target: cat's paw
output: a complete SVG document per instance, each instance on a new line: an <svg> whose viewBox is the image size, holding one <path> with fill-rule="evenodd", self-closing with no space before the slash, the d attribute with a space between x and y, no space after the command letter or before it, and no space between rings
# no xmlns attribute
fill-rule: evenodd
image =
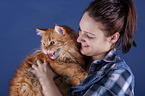
<svg viewBox="0 0 145 96"><path fill-rule="evenodd" d="M81 84L81 80L80 79L75 77L71 77L70 80L71 85L75 85L74 86Z"/></svg>

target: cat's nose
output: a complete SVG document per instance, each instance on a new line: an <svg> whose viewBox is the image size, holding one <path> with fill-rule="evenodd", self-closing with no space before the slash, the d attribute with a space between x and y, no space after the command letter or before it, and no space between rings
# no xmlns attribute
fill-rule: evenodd
<svg viewBox="0 0 145 96"><path fill-rule="evenodd" d="M44 47L48 50L49 46Z"/></svg>

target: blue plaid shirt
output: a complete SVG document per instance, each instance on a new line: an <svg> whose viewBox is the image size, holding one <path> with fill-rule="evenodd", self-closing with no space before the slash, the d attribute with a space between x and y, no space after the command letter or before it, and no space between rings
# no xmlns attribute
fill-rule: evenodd
<svg viewBox="0 0 145 96"><path fill-rule="evenodd" d="M82 81L82 83L76 86L73 86L71 89L71 96L134 96L134 76L132 72L125 62L124 60L120 59L120 58L116 53L116 49L113 49L115 50L110 51L103 60L96 60L92 62L88 76Z"/></svg>

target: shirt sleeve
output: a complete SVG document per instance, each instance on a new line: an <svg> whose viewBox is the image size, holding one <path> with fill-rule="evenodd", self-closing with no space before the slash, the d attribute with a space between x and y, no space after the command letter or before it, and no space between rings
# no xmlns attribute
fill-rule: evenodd
<svg viewBox="0 0 145 96"><path fill-rule="evenodd" d="M83 96L134 96L134 94L133 89L131 85L133 78L129 71L125 69L121 68L119 69L117 69L109 71L108 74L107 74L98 82L94 84L87 90Z"/></svg>

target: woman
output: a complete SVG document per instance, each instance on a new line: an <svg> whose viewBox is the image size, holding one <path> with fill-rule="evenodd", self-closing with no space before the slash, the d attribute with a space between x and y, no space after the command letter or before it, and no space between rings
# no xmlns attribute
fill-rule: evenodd
<svg viewBox="0 0 145 96"><path fill-rule="evenodd" d="M130 69L125 62L125 61L120 58L117 54L116 50L121 49L123 53L127 53L133 45L136 46L135 42L134 41L134 35L136 27L136 14L134 6L132 0L94 0L85 11L83 15L79 24L80 28L79 31L79 36L77 40L81 45L81 50L80 50L83 55L89 56L91 57L90 61L91 62L86 65L87 66L86 71L90 74L82 82L82 83L78 85L71 88L71 96L117 96L133 96L134 94L134 77L131 70ZM46 64L40 65L40 62L38 62L39 67L33 66L35 72L34 72L40 79L40 83L42 79L43 80L44 80L48 83L43 86L50 86L49 90L43 90L48 92L48 96L61 96L60 92L58 90L53 81L54 73L48 68L46 68ZM51 72L53 74L48 76L47 76L48 71ZM44 72L43 69L47 69L49 70Z"/></svg>

